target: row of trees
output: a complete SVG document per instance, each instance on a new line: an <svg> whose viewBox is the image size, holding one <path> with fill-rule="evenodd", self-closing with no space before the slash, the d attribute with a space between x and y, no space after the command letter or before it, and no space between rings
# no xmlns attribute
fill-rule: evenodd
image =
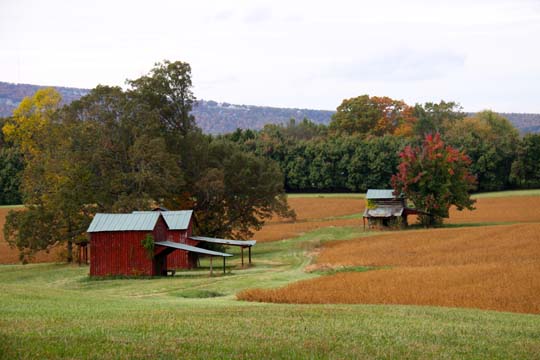
<svg viewBox="0 0 540 360"><path fill-rule="evenodd" d="M0 137L0 183L3 203L25 203L25 210L8 214L4 232L6 239L20 248L22 258L61 241L67 241L69 255L73 244L86 240L82 235L96 212L141 210L159 205L176 209L195 209L200 232L210 236L246 238L274 213L291 218L295 214L288 208L283 188L292 191L345 191L362 192L370 188L394 188L409 194L417 207L433 214L424 221L429 225L447 216L450 203L464 209L473 207L467 192L475 189L481 191L540 186L540 135L527 135L523 139L506 119L488 110L467 118L456 103L448 102L418 104L413 106L385 97L362 96L344 100L328 126L318 125L306 119L297 123L294 119L285 125L267 125L260 131L238 130L230 134L216 137L205 135L196 125L191 111L194 103L189 63L165 61L157 64L148 75L127 82L131 89L98 86L87 95L67 106L62 106L59 94L52 89L44 89L25 99L10 118L1 120L3 133Z"/></svg>
<svg viewBox="0 0 540 360"><path fill-rule="evenodd" d="M22 102L11 118L4 120L3 128L5 149L17 153L24 169L20 176L20 193L26 206L24 211L9 212L4 229L5 238L20 249L23 260L37 250L46 249L60 241L67 241L69 261L73 244L87 240L82 236L95 212L126 212L148 209L158 205L174 209L194 209L198 220L199 232L209 236L247 238L275 212L285 217L294 215L288 207L283 189L283 179L277 164L270 160L242 150L239 145L225 139L216 139L203 134L196 126L191 111L195 98L191 90L191 76L189 63L165 61L159 64L147 75L128 82L130 89L125 91L117 87L98 86L87 95L67 106L61 107L59 94L53 89L40 90Z"/></svg>
<svg viewBox="0 0 540 360"><path fill-rule="evenodd" d="M343 101L329 126L317 125L305 119L299 123L292 119L287 125L268 125L260 131L240 130L222 137L238 143L247 151L277 161L284 174L286 191L365 191L369 188L385 188L391 186L390 180L400 162L399 152L407 145L416 146L422 144L426 135L438 133L446 144L466 153L471 159L470 169L477 179L476 191L493 191L514 188L540 187L540 164L537 160L540 134L529 134L521 139L518 132L507 119L491 111L484 111L468 118L458 105L452 102L429 103L409 106L400 101L366 95Z"/></svg>

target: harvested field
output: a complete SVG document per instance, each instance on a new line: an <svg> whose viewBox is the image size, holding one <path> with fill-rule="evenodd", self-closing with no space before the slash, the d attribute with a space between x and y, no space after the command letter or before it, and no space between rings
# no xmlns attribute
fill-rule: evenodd
<svg viewBox="0 0 540 360"><path fill-rule="evenodd" d="M260 242L267 242L293 238L310 231L326 227L347 226L359 226L361 223L361 219L335 219L337 220L317 221L316 220L310 221L300 221L285 223L270 223L265 225L260 231L256 232L253 238Z"/></svg>
<svg viewBox="0 0 540 360"><path fill-rule="evenodd" d="M350 266L412 266L416 267L450 265L469 265L494 263L513 264L517 262L540 262L540 224L517 224L513 225L499 225L495 226L433 229L386 233L354 240L344 241L336 241L325 245L316 260L317 264L326 264Z"/></svg>
<svg viewBox="0 0 540 360"><path fill-rule="evenodd" d="M11 248L8 244L4 239L3 235L3 231L0 231L0 264L13 264L20 263L19 256L19 251L15 248ZM62 248L57 248L52 250L48 253L44 251L37 253L36 255L30 262L34 263L45 262L49 262L56 261L60 260L61 254L63 250ZM0 229L4 230L3 229L4 224L6 215L12 208L0 208Z"/></svg>
<svg viewBox="0 0 540 360"><path fill-rule="evenodd" d="M242 292L237 296L244 300L290 303L352 303L429 305L473 308L528 313L540 313L540 279L537 275L540 271L540 224L519 224L472 228L423 230L397 233L388 233L373 237L328 243L322 250L316 262L321 267L335 266L382 266L390 268L365 272L347 272L294 283L284 288L268 290L255 289Z"/></svg>
<svg viewBox="0 0 540 360"><path fill-rule="evenodd" d="M296 198L289 198L288 201L289 205L294 209L297 215L297 221L315 220L349 215L363 213L366 200L358 198ZM282 222L288 220L277 217L270 220L269 223Z"/></svg>
<svg viewBox="0 0 540 360"><path fill-rule="evenodd" d="M451 208L450 218L444 222L451 224L467 223L522 222L540 222L540 196L520 196L518 197L506 197L484 198L477 199L476 206L476 210L470 211L469 210L459 211Z"/></svg>
<svg viewBox="0 0 540 360"><path fill-rule="evenodd" d="M362 222L361 218L355 219L331 219L331 218L363 213L365 205L364 200L359 198L328 198L308 197L304 198L297 197L289 199L289 203L297 213L297 220L293 222L277 217L272 219L259 231L255 233L254 238L262 242L281 240L298 236L305 232L314 230L322 227L337 226L360 226ZM483 198L477 199L476 210L470 211L457 211L454 207L450 213L450 218L444 221L448 224L470 224L474 223L483 224L522 222L540 222L540 196L516 196L511 197L503 197ZM409 224L413 224L417 221L413 215L409 219Z"/></svg>
<svg viewBox="0 0 540 360"><path fill-rule="evenodd" d="M289 220L276 217L267 222L265 226L260 231L256 232L253 238L261 242L274 241L295 237L309 231L324 227L339 226L357 226L361 223L361 219L333 219L331 218L364 213L365 200L358 198L328 198L310 197L308 198L291 198L288 200L290 205L295 211L297 215L297 219L293 222Z"/></svg>

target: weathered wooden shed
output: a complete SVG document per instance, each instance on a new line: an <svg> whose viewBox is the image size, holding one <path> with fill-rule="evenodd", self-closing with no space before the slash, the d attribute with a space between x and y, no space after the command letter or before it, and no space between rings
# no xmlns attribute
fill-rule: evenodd
<svg viewBox="0 0 540 360"><path fill-rule="evenodd" d="M394 195L394 190L390 189L368 189L366 196L366 207L363 216L364 230L366 227L366 219L369 228L402 227L408 226L408 215L418 214L419 212L415 209L407 207L407 202L405 196L401 195Z"/></svg>
<svg viewBox="0 0 540 360"><path fill-rule="evenodd" d="M172 265L180 267L184 260L183 256L177 257L173 255L176 251L182 254L192 253L196 256L200 254L223 257L225 265L225 258L232 255L200 248L187 244L191 218L191 214L185 213L153 211L154 212L136 212L129 214L96 214L87 231L90 236L90 276L124 275L129 276L145 275L153 276L166 274L167 270L171 268L168 263L170 256ZM154 241L153 253L143 247L143 241L150 234Z"/></svg>

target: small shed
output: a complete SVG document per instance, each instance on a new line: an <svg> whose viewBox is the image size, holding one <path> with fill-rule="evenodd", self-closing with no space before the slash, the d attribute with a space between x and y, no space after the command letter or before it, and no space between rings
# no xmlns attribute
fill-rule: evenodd
<svg viewBox="0 0 540 360"><path fill-rule="evenodd" d="M415 209L407 207L406 197L402 194L398 195L394 195L394 190L390 189L368 189L366 196L366 207L363 216L364 231L366 227L366 219L369 228L402 227L408 226L407 216L420 213Z"/></svg>

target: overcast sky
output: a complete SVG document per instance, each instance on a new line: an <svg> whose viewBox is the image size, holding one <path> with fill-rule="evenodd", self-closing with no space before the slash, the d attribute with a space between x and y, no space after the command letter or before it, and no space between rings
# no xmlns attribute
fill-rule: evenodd
<svg viewBox="0 0 540 360"><path fill-rule="evenodd" d="M99 84L124 86L126 78L134 79L148 72L155 62L165 59L186 61L191 64L195 96L202 99L244 104L321 109L335 109L343 99L365 94L392 97L410 103L445 100L457 101L468 111L491 109L503 112L540 112L540 0L364 1L280 1L156 1L61 1L0 0L0 81L91 88Z"/></svg>

